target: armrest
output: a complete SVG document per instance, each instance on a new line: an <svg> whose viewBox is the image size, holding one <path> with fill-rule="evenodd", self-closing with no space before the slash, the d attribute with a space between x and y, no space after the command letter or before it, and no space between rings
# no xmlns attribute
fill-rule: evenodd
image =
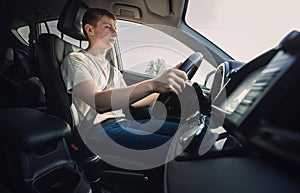
<svg viewBox="0 0 300 193"><path fill-rule="evenodd" d="M15 148L20 151L32 151L36 149L40 149L56 142L60 139L66 136L71 133L71 129L69 125L64 121L54 116L49 115L45 113L34 109L26 108L5 108L0 110L0 123L1 127L0 131L1 137L1 143L5 143L4 145L11 148Z"/></svg>

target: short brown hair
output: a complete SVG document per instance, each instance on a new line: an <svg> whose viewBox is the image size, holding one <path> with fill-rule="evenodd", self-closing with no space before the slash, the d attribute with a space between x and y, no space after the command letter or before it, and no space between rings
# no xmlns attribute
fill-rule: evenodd
<svg viewBox="0 0 300 193"><path fill-rule="evenodd" d="M106 16L115 20L116 20L115 14L114 16L111 12L110 12L104 9L96 8L89 8L85 13L82 19L82 26L85 37L88 38L87 34L84 28L85 25L88 24L92 25L94 27L98 26L97 25L97 23L102 16Z"/></svg>

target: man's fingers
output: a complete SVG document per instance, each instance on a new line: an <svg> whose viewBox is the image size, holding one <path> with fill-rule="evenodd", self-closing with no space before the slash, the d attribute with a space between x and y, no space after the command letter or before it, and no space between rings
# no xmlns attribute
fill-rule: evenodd
<svg viewBox="0 0 300 193"><path fill-rule="evenodd" d="M188 78L187 74L183 71L178 69L173 69L173 72L178 76L183 79L184 79L185 82Z"/></svg>
<svg viewBox="0 0 300 193"><path fill-rule="evenodd" d="M173 92L177 94L181 92L185 89L185 81L188 79L186 73L180 70L176 69L170 69L166 71L165 71L162 75L154 79L159 82L160 82L160 85L157 85L156 90L160 92Z"/></svg>
<svg viewBox="0 0 300 193"><path fill-rule="evenodd" d="M174 69L179 69L182 64L182 62L181 62L175 66Z"/></svg>

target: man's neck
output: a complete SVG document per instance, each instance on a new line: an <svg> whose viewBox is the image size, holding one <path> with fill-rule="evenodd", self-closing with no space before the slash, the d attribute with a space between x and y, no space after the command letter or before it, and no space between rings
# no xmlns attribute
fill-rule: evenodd
<svg viewBox="0 0 300 193"><path fill-rule="evenodd" d="M99 58L99 59L104 61L105 59L105 58L107 51L102 49L97 49L96 46L92 47L88 46L89 47L85 50L94 56L98 58Z"/></svg>

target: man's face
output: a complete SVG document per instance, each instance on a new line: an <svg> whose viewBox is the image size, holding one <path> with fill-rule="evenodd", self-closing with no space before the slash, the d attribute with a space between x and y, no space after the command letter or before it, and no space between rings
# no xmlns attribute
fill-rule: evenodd
<svg viewBox="0 0 300 193"><path fill-rule="evenodd" d="M96 45L101 47L105 49L110 49L114 44L116 40L117 35L116 28L116 22L115 20L111 18L106 16L102 16L100 20L97 22L97 26L96 27L92 27L93 33L90 33L90 40L94 42Z"/></svg>

